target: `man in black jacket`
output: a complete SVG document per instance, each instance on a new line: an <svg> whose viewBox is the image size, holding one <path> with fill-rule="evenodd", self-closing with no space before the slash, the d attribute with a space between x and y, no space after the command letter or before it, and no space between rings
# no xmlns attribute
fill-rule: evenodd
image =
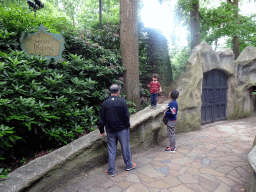
<svg viewBox="0 0 256 192"><path fill-rule="evenodd" d="M113 84L110 88L111 95L108 99L104 101L101 108L100 117L100 121L99 128L101 136L104 136L104 125L107 133L108 155L109 168L105 172L112 176L115 176L115 162L116 158L117 142L119 141L121 145L123 156L124 162L126 166L125 170L129 171L136 168L136 164L132 162L130 147L129 136L130 132L129 131L130 124L129 119L129 113L128 108L126 102L122 99L118 97L120 89L117 84Z"/></svg>

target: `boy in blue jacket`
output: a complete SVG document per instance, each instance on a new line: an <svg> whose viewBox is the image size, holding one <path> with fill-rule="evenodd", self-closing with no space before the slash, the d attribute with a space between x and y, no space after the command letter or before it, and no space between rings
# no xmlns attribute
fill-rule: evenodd
<svg viewBox="0 0 256 192"><path fill-rule="evenodd" d="M177 116L178 108L178 104L176 100L178 98L179 94L179 92L175 90L172 90L169 94L169 96L171 99L165 112L164 113L165 117L169 118L168 119L167 125L167 129L170 140L170 146L166 147L165 151L170 152L175 152L176 149L175 144L176 144L175 139L175 127Z"/></svg>

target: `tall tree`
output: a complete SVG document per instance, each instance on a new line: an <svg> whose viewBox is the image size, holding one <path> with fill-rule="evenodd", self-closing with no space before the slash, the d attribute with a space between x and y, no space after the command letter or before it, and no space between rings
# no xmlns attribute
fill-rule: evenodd
<svg viewBox="0 0 256 192"><path fill-rule="evenodd" d="M73 26L75 26L75 17L77 14L77 12L80 7L82 2L81 1L83 0L71 0L73 1L67 0L59 0L58 4L60 1L63 5L63 9L66 13L71 18L73 22Z"/></svg>
<svg viewBox="0 0 256 192"><path fill-rule="evenodd" d="M191 2L190 15L190 19L191 35L191 50L200 43L200 32L199 15L199 0L190 0Z"/></svg>
<svg viewBox="0 0 256 192"><path fill-rule="evenodd" d="M200 13L202 16L201 34L201 38L207 42L208 44L212 44L215 40L216 43L218 39L223 39L223 36L226 40L225 45L221 44L216 44L217 48L222 47L227 47L233 49L235 57L236 59L240 53L245 47L250 46L256 46L256 25L255 21L256 15L245 16L238 13L237 5L232 5L226 1L222 2L220 6L215 8L201 8ZM235 38L233 37L238 36Z"/></svg>
<svg viewBox="0 0 256 192"><path fill-rule="evenodd" d="M102 0L99 0L99 28L102 28Z"/></svg>
<svg viewBox="0 0 256 192"><path fill-rule="evenodd" d="M135 103L138 109L140 106L140 92L139 69L139 56L138 52L139 52L138 46L137 13L137 0L120 0L120 40L121 60L122 64L125 68L124 81L124 87L126 94L127 100Z"/></svg>
<svg viewBox="0 0 256 192"><path fill-rule="evenodd" d="M239 48L240 50L240 46L239 37L236 33L235 35L234 33L232 42L233 46L233 50L235 59L237 59L240 53ZM232 9L234 10L234 16L237 21L238 22L239 22L238 19L238 8L239 0L227 0L227 4L228 3L234 6L236 8Z"/></svg>

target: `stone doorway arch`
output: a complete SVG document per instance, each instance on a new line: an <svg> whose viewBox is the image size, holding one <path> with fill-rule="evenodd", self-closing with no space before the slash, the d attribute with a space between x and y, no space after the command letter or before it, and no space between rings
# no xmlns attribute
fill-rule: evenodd
<svg viewBox="0 0 256 192"><path fill-rule="evenodd" d="M227 106L227 97L228 83L228 79L225 73L219 70L215 69L203 74L202 92L201 101L202 99L201 114L201 122L202 124L211 123L216 122L214 121L226 120L227 116L226 114Z"/></svg>

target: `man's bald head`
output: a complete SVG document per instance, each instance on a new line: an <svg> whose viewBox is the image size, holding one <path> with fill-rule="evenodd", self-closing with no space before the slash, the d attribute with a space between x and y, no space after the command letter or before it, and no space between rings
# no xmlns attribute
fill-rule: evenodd
<svg viewBox="0 0 256 192"><path fill-rule="evenodd" d="M120 89L120 88L117 84L113 84L112 86L111 84L110 91L111 94L116 94Z"/></svg>

